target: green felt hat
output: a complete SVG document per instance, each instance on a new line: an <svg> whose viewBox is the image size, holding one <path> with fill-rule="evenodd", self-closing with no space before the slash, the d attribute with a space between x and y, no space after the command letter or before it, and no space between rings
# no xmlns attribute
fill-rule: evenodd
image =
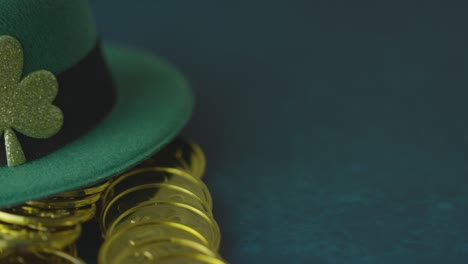
<svg viewBox="0 0 468 264"><path fill-rule="evenodd" d="M37 199L96 183L125 170L153 154L180 132L190 117L192 109L192 94L186 81L180 73L162 59L146 53L110 44L100 40L92 18L88 0L0 0L0 200L0 208L18 204L28 200Z"/></svg>

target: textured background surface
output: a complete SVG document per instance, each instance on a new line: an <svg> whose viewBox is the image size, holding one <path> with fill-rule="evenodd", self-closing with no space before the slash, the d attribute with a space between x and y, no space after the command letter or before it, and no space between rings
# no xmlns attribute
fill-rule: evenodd
<svg viewBox="0 0 468 264"><path fill-rule="evenodd" d="M102 0L93 2L98 24L104 38L148 49L169 59L189 76L197 93L197 110L185 133L201 144L207 152L209 164L206 180L214 196L215 215L223 231L222 254L233 263L271 263L276 262L325 264L338 263L468 263L468 210L467 121L468 47L466 6L449 5L433 1L422 1L417 5L402 1L386 1L378 5L372 1L331 1L269 0L227 1L201 0L141 1Z"/></svg>

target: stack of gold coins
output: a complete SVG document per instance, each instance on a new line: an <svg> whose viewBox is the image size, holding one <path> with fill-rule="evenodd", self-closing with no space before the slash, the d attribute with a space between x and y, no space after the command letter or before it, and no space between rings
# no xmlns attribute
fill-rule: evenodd
<svg viewBox="0 0 468 264"><path fill-rule="evenodd" d="M75 242L79 238L81 231L81 224L89 220L94 218L96 211L96 204L100 199L103 191L109 186L110 182L108 181L93 186L60 194L56 196L40 200L32 201L28 201L21 205L0 210L0 263L77 263L85 263L77 257Z"/></svg>
<svg viewBox="0 0 468 264"><path fill-rule="evenodd" d="M205 156L198 146L181 139L177 139L157 154L130 171L123 174L115 179L103 195L103 207L100 219L101 227L105 241L100 250L98 260L99 264L150 263L225 263L217 253L220 242L220 233L219 228L212 214L212 200L207 187L200 179L205 169Z"/></svg>

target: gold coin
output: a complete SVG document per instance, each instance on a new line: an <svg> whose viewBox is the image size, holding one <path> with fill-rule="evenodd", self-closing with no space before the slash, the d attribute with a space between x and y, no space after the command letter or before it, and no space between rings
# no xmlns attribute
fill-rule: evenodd
<svg viewBox="0 0 468 264"><path fill-rule="evenodd" d="M189 226L174 222L153 220L149 220L135 225L131 225L120 229L116 232L110 237L106 237L106 241L111 240L141 240L153 237L168 237L181 238L191 240L209 247L209 243L203 235Z"/></svg>
<svg viewBox="0 0 468 264"><path fill-rule="evenodd" d="M188 190L187 190L175 185L162 183L158 183L154 184L148 184L131 188L114 197L104 208L101 218L102 230L105 230L116 218L127 210L147 201L156 201L178 202L192 206L210 215L211 215L211 211L209 209L207 204L196 195Z"/></svg>
<svg viewBox="0 0 468 264"><path fill-rule="evenodd" d="M170 264L226 264L227 262L218 257L209 256L201 254L193 253L181 253L179 254L175 254L162 257L157 260L157 262L144 262L147 263ZM120 263L123 264L123 262Z"/></svg>
<svg viewBox="0 0 468 264"><path fill-rule="evenodd" d="M47 209L39 208L23 204L17 207L11 209L13 212L21 210L21 214L32 216L50 218L61 218L70 216L73 212L71 210L61 209Z"/></svg>
<svg viewBox="0 0 468 264"><path fill-rule="evenodd" d="M210 249L203 245L190 240L175 238L154 238L143 241L139 244L133 246L129 246L116 253L111 261L99 263L101 264L108 263L136 263L134 264L143 263L156 263L159 259L176 254L198 254L215 258L217 258L217 254Z"/></svg>
<svg viewBox="0 0 468 264"><path fill-rule="evenodd" d="M98 194L93 194L88 196L78 197L53 197L40 200L32 201L28 201L24 204L30 205L36 207L48 209L74 209L87 206L92 205L99 201L101 197L101 193L96 193Z"/></svg>
<svg viewBox="0 0 468 264"><path fill-rule="evenodd" d="M208 204L210 211L212 207L212 202L210 194L205 184L200 180L179 169L171 168L162 168L156 167L154 168L143 168L130 171L124 174L113 181L103 195L103 203L107 203L114 196L130 188L142 185L156 183L169 183L191 191L198 196Z"/></svg>
<svg viewBox="0 0 468 264"><path fill-rule="evenodd" d="M209 242L211 248L218 249L220 241L220 231L218 226L212 217L201 211L191 206L174 202L145 202L135 207L130 209L118 217L109 227L107 231L106 237L109 237L120 229L127 226L136 225L150 220L167 221L179 223L187 226L197 231L205 237Z"/></svg>
<svg viewBox="0 0 468 264"><path fill-rule="evenodd" d="M62 197L73 197L71 198L77 197L88 196L101 193L109 186L111 181L110 180L106 180L106 181L91 186L76 190L61 193L57 196Z"/></svg>
<svg viewBox="0 0 468 264"><path fill-rule="evenodd" d="M52 227L73 226L88 221L94 217L96 210L96 204L92 204L84 208L67 212L63 210L54 212L45 210L30 208L32 207L18 207L7 209L0 211L0 221L11 224L33 227L40 227L44 226L48 227Z"/></svg>
<svg viewBox="0 0 468 264"><path fill-rule="evenodd" d="M37 250L43 248L49 248L62 249L74 243L80 235L81 231L81 225L64 228L53 228L51 227L41 230L0 222L0 256L5 256L10 254L19 250L27 251L32 250Z"/></svg>
<svg viewBox="0 0 468 264"><path fill-rule="evenodd" d="M150 239L182 239L195 242L204 246L205 249L209 242L199 233L191 228L184 225L172 222L150 221L122 229L111 237L105 240L105 241L99 252L99 263L114 263L116 256L121 252L130 247L133 248L138 248Z"/></svg>
<svg viewBox="0 0 468 264"><path fill-rule="evenodd" d="M63 251L58 250L49 248L39 249L41 250L27 251L20 251L16 252L4 257L0 257L0 263L11 264L30 264L28 263L35 264L85 264L85 262L75 256L69 254Z"/></svg>
<svg viewBox="0 0 468 264"><path fill-rule="evenodd" d="M165 182L174 184L190 190L206 200L210 200L210 199L207 187L200 180L181 170L174 168L153 167L151 168L146 168L136 169L123 174L113 181L103 195L103 198L106 202L110 193L117 194L129 188L151 183L161 183Z"/></svg>

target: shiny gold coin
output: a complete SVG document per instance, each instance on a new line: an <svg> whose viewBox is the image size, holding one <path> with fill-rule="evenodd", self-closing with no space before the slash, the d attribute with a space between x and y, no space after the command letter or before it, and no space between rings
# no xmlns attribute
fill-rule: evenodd
<svg viewBox="0 0 468 264"><path fill-rule="evenodd" d="M131 208L135 207L143 202L152 201L156 202L161 201L172 202L176 202L192 206L210 215L211 215L211 211L209 209L207 204L196 195L188 190L182 188L171 184L161 183L155 184L148 184L131 188L114 197L105 207L101 216L102 230L104 230L120 215Z"/></svg>
<svg viewBox="0 0 468 264"><path fill-rule="evenodd" d="M202 181L179 169L171 168L164 168L157 167L153 168L145 168L133 170L124 174L113 181L103 195L103 202L106 203L114 196L130 188L147 184L158 183L169 183L191 191L198 196L208 204L210 211L212 207L212 200L207 187Z"/></svg>
<svg viewBox="0 0 468 264"><path fill-rule="evenodd" d="M114 263L117 255L128 248L139 249L141 245L144 245L145 241L153 239L182 239L192 241L197 244L202 244L205 249L209 242L199 233L193 229L184 225L172 222L150 221L131 226L130 226L121 230L105 241L99 252L99 263Z"/></svg>
<svg viewBox="0 0 468 264"><path fill-rule="evenodd" d="M191 206L174 202L145 202L135 207L130 209L118 217L109 227L107 231L106 238L111 236L120 229L128 226L140 224L150 220L167 221L179 223L187 226L197 231L204 236L209 243L211 248L218 249L220 241L220 231L218 226L212 217L201 211Z"/></svg>
<svg viewBox="0 0 468 264"><path fill-rule="evenodd" d="M0 211L0 221L7 223L23 226L36 227L40 227L44 226L49 227L54 227L73 226L88 221L94 217L96 210L96 204L91 204L84 208L77 210L65 212L64 210L55 212L27 207L24 208L18 207L7 209Z"/></svg>
<svg viewBox="0 0 468 264"><path fill-rule="evenodd" d="M116 264L121 263L133 263L137 264L142 263L157 263L158 260L174 254L199 254L212 257L217 259L217 254L210 249L203 245L190 240L175 238L154 238L142 242L138 245L127 247L117 253L111 261L105 260L99 264L114 263Z"/></svg>
<svg viewBox="0 0 468 264"><path fill-rule="evenodd" d="M39 208L32 206L24 204L10 209L8 210L14 213L27 216L32 216L36 217L56 219L61 218L71 217L84 214L87 215L95 211L96 206L93 204L87 206L74 209L49 209Z"/></svg>
<svg viewBox="0 0 468 264"><path fill-rule="evenodd" d="M198 145L182 138L178 138L169 144L152 157L146 160L138 166L139 168L160 167L171 167L181 169L198 178L201 178L205 171L206 161L204 153Z"/></svg>
<svg viewBox="0 0 468 264"><path fill-rule="evenodd" d="M50 209L74 209L89 206L94 204L98 202L101 197L101 193L97 193L89 196L77 197L68 198L64 197L53 197L45 199L33 201L28 201L24 203L27 205L41 208Z"/></svg>
<svg viewBox="0 0 468 264"><path fill-rule="evenodd" d="M130 241L129 243L132 244L138 243L138 241L144 240L149 238L153 238L157 237L162 238L180 238L194 241L202 244L206 246L210 246L208 240L202 235L197 231L192 228L182 224L173 222L153 220L149 220L135 225L131 225L120 229L111 236L106 238L106 243L108 240L111 244L114 241Z"/></svg>
<svg viewBox="0 0 468 264"><path fill-rule="evenodd" d="M0 222L0 256L5 256L17 251L26 251L37 250L43 248L49 248L62 249L74 243L80 235L81 231L81 225L78 225L66 228L53 228L51 227L41 230Z"/></svg>
<svg viewBox="0 0 468 264"><path fill-rule="evenodd" d="M47 218L61 218L70 216L73 212L71 210L61 209L47 209L39 208L23 204L17 207L10 209L13 213L21 210L21 214L38 217Z"/></svg>
<svg viewBox="0 0 468 264"><path fill-rule="evenodd" d="M0 263L11 264L85 264L85 262L75 256L69 254L63 251L58 250L49 248L45 248L35 251L29 251L27 252L19 251L4 257L0 257Z"/></svg>
<svg viewBox="0 0 468 264"><path fill-rule="evenodd" d="M220 258L216 257L209 256L201 254L193 253L182 253L180 254L174 254L159 258L156 262L146 262L146 263L169 264L225 264L228 262L226 262Z"/></svg>
<svg viewBox="0 0 468 264"><path fill-rule="evenodd" d="M109 186L111 181L110 180L106 180L106 181L87 187L80 189L61 193L57 196L62 197L71 197L73 198L78 197L89 196L101 193Z"/></svg>

